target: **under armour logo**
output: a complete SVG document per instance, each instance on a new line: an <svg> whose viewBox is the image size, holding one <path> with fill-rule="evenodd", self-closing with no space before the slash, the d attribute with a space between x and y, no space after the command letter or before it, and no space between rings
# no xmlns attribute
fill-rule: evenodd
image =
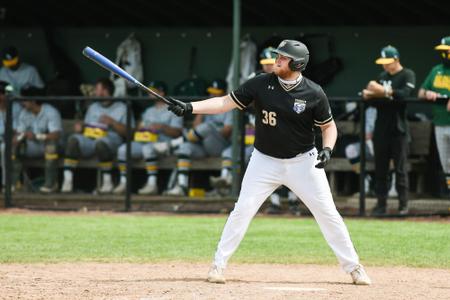
<svg viewBox="0 0 450 300"><path fill-rule="evenodd" d="M270 85L268 85L268 90L274 90L274 86Z"/></svg>

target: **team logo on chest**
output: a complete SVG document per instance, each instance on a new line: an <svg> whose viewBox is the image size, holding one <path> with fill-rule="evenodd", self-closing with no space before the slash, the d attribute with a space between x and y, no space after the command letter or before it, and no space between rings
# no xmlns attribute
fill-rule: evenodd
<svg viewBox="0 0 450 300"><path fill-rule="evenodd" d="M305 111L306 106L306 102L305 100L295 99L294 105L293 106L293 110L298 114L303 113L301 112Z"/></svg>

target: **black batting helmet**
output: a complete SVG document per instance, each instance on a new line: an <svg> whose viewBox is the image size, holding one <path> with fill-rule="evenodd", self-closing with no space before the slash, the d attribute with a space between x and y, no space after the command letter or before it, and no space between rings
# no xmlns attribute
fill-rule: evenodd
<svg viewBox="0 0 450 300"><path fill-rule="evenodd" d="M292 71L304 71L309 60L309 52L306 46L302 43L298 41L294 40L283 40L279 45L273 52L291 58L291 61L289 62L289 66Z"/></svg>

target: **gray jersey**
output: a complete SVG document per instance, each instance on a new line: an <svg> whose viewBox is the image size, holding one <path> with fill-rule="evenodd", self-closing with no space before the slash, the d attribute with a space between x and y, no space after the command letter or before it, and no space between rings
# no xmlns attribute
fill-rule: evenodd
<svg viewBox="0 0 450 300"><path fill-rule="evenodd" d="M106 115L112 118L119 123L126 124L126 105L121 102L114 102L109 106L105 107L99 102L93 102L89 107L86 114L84 121L85 124L97 125L100 124L100 119L102 115ZM114 135L119 136L112 128L108 128L108 135ZM134 126L134 119L132 119L132 126Z"/></svg>
<svg viewBox="0 0 450 300"><path fill-rule="evenodd" d="M55 132L62 131L62 122L61 117L59 111L49 104L42 104L40 112L36 115L25 109L20 112L19 119L17 127L17 132L23 132L30 131L36 134L43 134Z"/></svg>
<svg viewBox="0 0 450 300"><path fill-rule="evenodd" d="M183 119L175 115L167 110L167 105L159 106L155 105L146 109L142 115L142 123L144 128L149 126L153 124L163 124L175 128L183 128ZM158 141L161 142L167 141L172 138L162 133L158 137Z"/></svg>
<svg viewBox="0 0 450 300"><path fill-rule="evenodd" d="M223 114L209 115L205 115L202 123L195 127L195 131L203 138L200 144L198 143L186 142L180 145L179 147L175 152L176 155L189 157L192 158L199 158L209 156L219 156L224 149L229 146L229 139L225 139L220 132L224 126L232 126L232 111Z"/></svg>
<svg viewBox="0 0 450 300"><path fill-rule="evenodd" d="M22 106L17 102L13 102L12 109L12 122L13 130L17 130L19 116L22 109ZM0 140L3 141L4 136L5 132L6 116L6 111L0 111Z"/></svg>
<svg viewBox="0 0 450 300"><path fill-rule="evenodd" d="M34 66L22 62L17 70L13 70L4 67L0 69L0 80L5 81L12 85L14 90L11 92L15 95L20 95L20 90L26 88L30 87L43 88L44 84L37 70Z"/></svg>
<svg viewBox="0 0 450 300"><path fill-rule="evenodd" d="M232 126L233 120L233 113L234 112L230 111L222 114L206 115L204 116L203 123L211 123L215 126L217 130L219 130L225 126Z"/></svg>

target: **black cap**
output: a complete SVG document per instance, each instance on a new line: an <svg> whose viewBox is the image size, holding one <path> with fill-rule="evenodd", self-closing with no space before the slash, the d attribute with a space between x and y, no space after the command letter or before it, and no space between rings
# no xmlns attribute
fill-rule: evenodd
<svg viewBox="0 0 450 300"><path fill-rule="evenodd" d="M162 81L156 80L152 81L148 84L148 88L155 89L166 94L168 93L168 88L166 83Z"/></svg>
<svg viewBox="0 0 450 300"><path fill-rule="evenodd" d="M18 64L19 58L18 59L19 54L17 48L13 46L8 46L3 49L1 54L2 58L2 62L4 67L8 67L8 68L16 66Z"/></svg>
<svg viewBox="0 0 450 300"><path fill-rule="evenodd" d="M13 59L19 55L19 53L16 47L14 46L6 46L2 51L2 59L6 60L10 60Z"/></svg>
<svg viewBox="0 0 450 300"><path fill-rule="evenodd" d="M4 48L1 53L2 59L4 61L11 61L18 57L19 55L19 53L16 47L12 46L8 46Z"/></svg>

